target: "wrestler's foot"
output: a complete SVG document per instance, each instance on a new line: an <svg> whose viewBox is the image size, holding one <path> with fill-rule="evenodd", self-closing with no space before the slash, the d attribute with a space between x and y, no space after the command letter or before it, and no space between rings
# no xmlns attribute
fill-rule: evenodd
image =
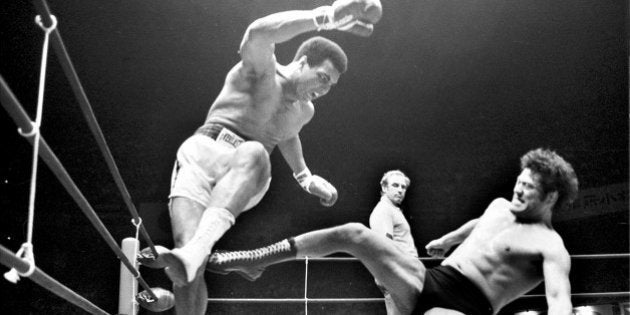
<svg viewBox="0 0 630 315"><path fill-rule="evenodd" d="M225 275L231 272L235 272L249 281L254 281L260 277L264 271L265 267L257 264L255 252L250 251L214 251L209 257L208 263L206 265L206 270L215 273Z"/></svg>
<svg viewBox="0 0 630 315"><path fill-rule="evenodd" d="M216 273L222 274L226 274L230 272L235 272L248 280L253 281L260 277L267 266L284 261L295 259L296 251L293 238L289 238L274 244L261 248L245 251L217 251L211 254L206 265L206 270Z"/></svg>
<svg viewBox="0 0 630 315"><path fill-rule="evenodd" d="M165 263L166 265L165 272L172 282L177 286L183 286L192 282L203 269L202 266L207 258L196 259L198 255L192 254L181 248L176 248L160 255Z"/></svg>
<svg viewBox="0 0 630 315"><path fill-rule="evenodd" d="M161 255L169 251L168 249L162 246L155 246L155 250L159 256L156 257L153 252L151 248L149 247L143 249L137 254L136 258L139 263L144 266L155 269L161 269L166 267L166 264L163 259Z"/></svg>

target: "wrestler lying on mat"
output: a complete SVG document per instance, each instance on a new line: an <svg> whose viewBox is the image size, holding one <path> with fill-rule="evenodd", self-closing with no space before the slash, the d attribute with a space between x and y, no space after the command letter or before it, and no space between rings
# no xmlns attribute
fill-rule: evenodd
<svg viewBox="0 0 630 315"><path fill-rule="evenodd" d="M429 243L426 247L428 255L442 257L455 245L460 244L439 266L427 270L421 261L391 244L392 240L358 223L351 223L336 227L310 232L284 240L264 248L249 251L213 252L206 267L209 271L222 274L235 272L250 280L258 278L267 266L305 256L319 257L338 252L345 252L358 258L389 293L402 314L496 314L501 308L534 288L544 280L549 314L572 314L572 308L569 278L570 258L561 238L551 225L552 211L569 206L576 199L578 188L577 177L571 165L553 151L537 148L521 157L521 172L516 180L511 201L501 198L495 199L479 218L471 220L459 228Z"/></svg>

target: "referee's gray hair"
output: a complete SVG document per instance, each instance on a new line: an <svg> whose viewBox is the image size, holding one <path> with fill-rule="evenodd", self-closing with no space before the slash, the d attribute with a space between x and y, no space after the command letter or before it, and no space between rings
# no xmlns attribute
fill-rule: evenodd
<svg viewBox="0 0 630 315"><path fill-rule="evenodd" d="M394 175L399 175L404 177L407 181L407 185L409 186L410 184L410 180L408 176L401 171L399 170L392 170L385 172L380 182L381 187L382 187L388 183L388 178Z"/></svg>

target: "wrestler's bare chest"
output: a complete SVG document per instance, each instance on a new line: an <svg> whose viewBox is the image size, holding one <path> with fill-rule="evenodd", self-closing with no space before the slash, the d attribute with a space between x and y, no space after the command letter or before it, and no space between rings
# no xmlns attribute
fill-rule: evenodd
<svg viewBox="0 0 630 315"><path fill-rule="evenodd" d="M531 228L518 224L513 224L501 231L491 238L490 243L491 250L498 255L503 256L507 259L509 259L513 256L517 256L519 258L525 258L529 256L533 258L541 254L536 234Z"/></svg>
<svg viewBox="0 0 630 315"><path fill-rule="evenodd" d="M298 134L301 128L309 119L309 111L312 111L312 103L292 102L280 99L281 95L253 95L241 92L233 92L217 99L213 105L207 118L207 122L216 122L224 124L234 129L249 138L260 141L267 145L273 146L278 143Z"/></svg>

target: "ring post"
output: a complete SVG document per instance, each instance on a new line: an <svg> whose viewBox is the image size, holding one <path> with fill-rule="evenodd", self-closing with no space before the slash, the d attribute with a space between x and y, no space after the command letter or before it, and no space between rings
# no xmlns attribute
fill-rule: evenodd
<svg viewBox="0 0 630 315"><path fill-rule="evenodd" d="M120 272L119 299L118 314L137 315L138 311L138 304L134 302L138 289L138 284L137 280L123 263L121 263ZM129 261L133 263L137 269L136 252L139 247L139 240L130 237L123 239L121 246L122 251Z"/></svg>

